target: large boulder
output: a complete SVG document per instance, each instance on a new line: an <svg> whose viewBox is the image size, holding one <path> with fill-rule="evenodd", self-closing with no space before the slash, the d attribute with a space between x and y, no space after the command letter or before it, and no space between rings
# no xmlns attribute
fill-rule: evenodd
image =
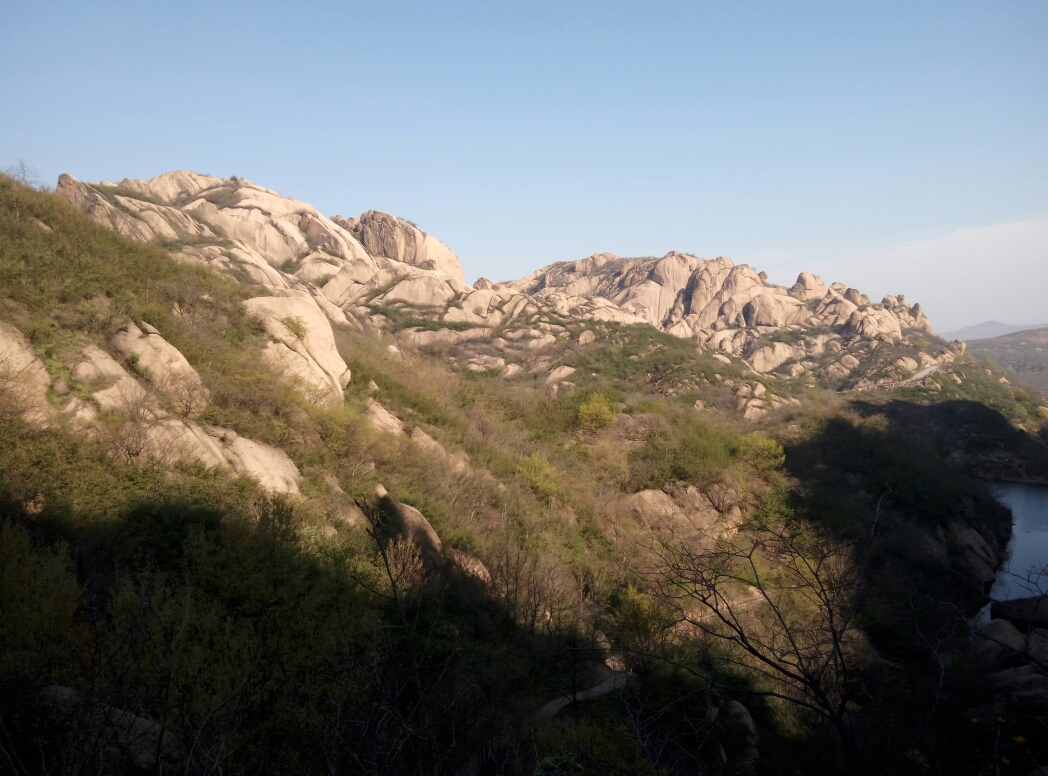
<svg viewBox="0 0 1048 776"><path fill-rule="evenodd" d="M142 329L132 322L121 328L113 340L113 348L127 358L135 357L138 367L142 370L153 387L166 397L178 414L189 415L198 413L206 407L209 400L209 393L200 376L180 351L165 340L153 326L144 323Z"/></svg>
<svg viewBox="0 0 1048 776"><path fill-rule="evenodd" d="M996 575L996 570L1000 560L997 554L978 531L959 522L953 522L948 526L947 537L954 555L967 572L983 586L992 584Z"/></svg>
<svg viewBox="0 0 1048 776"><path fill-rule="evenodd" d="M756 725L748 709L740 702L736 700L729 700L724 705L722 712L718 716L718 722L726 734L726 747L730 753L733 764L737 767L747 767L759 757L759 741Z"/></svg>
<svg viewBox="0 0 1048 776"><path fill-rule="evenodd" d="M124 411L137 405L148 404L152 406L153 402L145 389L108 353L94 345L90 344L85 346L82 352L82 358L72 369L73 377L87 384L92 392L92 397L103 411Z"/></svg>
<svg viewBox="0 0 1048 776"><path fill-rule="evenodd" d="M994 618L1007 619L1024 631L1033 628L1048 628L1048 595L1043 595L1003 601L994 601L991 605L991 613Z"/></svg>
<svg viewBox="0 0 1048 776"><path fill-rule="evenodd" d="M400 435L404 433L403 424L394 414L390 412L378 402L369 397L366 403L366 417L374 428L385 433L396 435Z"/></svg>
<svg viewBox="0 0 1048 776"><path fill-rule="evenodd" d="M1026 651L1026 637L1008 620L992 619L978 626L973 635L972 648L977 659L983 666L995 669L1002 668L1017 661Z"/></svg>
<svg viewBox="0 0 1048 776"><path fill-rule="evenodd" d="M428 560L435 560L440 556L443 546L440 537L426 518L418 509L406 504L391 501L391 509L396 519L398 532L416 544Z"/></svg>
<svg viewBox="0 0 1048 776"><path fill-rule="evenodd" d="M244 302L246 308L262 320L267 332L272 338L263 351L263 355L271 365L297 383L313 398L323 400L342 401L344 387L349 383L351 374L335 345L333 330L328 318L309 294L304 292L291 292L285 297L255 297Z"/></svg>
<svg viewBox="0 0 1048 776"><path fill-rule="evenodd" d="M0 321L0 413L9 413L22 416L31 423L46 424L54 414L47 400L47 393L51 380L46 368L25 336L13 326Z"/></svg>
<svg viewBox="0 0 1048 776"><path fill-rule="evenodd" d="M440 278L432 275L420 275L413 277L408 277L398 283L384 295L383 300L387 302L399 302L418 307L440 307L444 305L457 293L449 284Z"/></svg>
<svg viewBox="0 0 1048 776"><path fill-rule="evenodd" d="M223 451L226 459L238 473L254 478L264 490L275 493L298 493L301 476L297 466L283 450L250 440L242 436L236 436L223 445Z"/></svg>
<svg viewBox="0 0 1048 776"><path fill-rule="evenodd" d="M96 698L89 699L73 688L50 684L39 692L33 702L44 719L59 723L55 728L67 735L79 735L79 752L92 754L92 765L99 770L93 772L134 776L158 773L194 773L199 768L173 731L152 720L101 702ZM86 767L72 769L71 773L87 773Z"/></svg>
<svg viewBox="0 0 1048 776"><path fill-rule="evenodd" d="M860 310L855 310L849 317L844 330L871 339L878 338L895 341L902 337L899 318L887 310L867 307Z"/></svg>
<svg viewBox="0 0 1048 776"><path fill-rule="evenodd" d="M742 311L743 317L747 326L768 326L781 327L805 321L809 316L809 312L804 303L784 294L759 293L743 306Z"/></svg>
<svg viewBox="0 0 1048 776"><path fill-rule="evenodd" d="M827 288L819 276L806 272L801 272L798 277L796 282L789 291L791 296L803 302L822 299L827 292Z"/></svg>
<svg viewBox="0 0 1048 776"><path fill-rule="evenodd" d="M750 357L749 361L754 370L760 373L770 372L792 358L796 357L793 347L783 342L776 342L758 349Z"/></svg>
<svg viewBox="0 0 1048 776"><path fill-rule="evenodd" d="M372 210L362 214L357 223L358 232L361 242L371 254L385 257L423 268L438 270L463 283L464 277L458 257L440 241L408 222L384 212Z"/></svg>

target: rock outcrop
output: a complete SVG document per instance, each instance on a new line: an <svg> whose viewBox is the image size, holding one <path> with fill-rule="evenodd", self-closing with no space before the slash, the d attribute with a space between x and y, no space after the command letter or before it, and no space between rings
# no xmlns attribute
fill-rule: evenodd
<svg viewBox="0 0 1048 776"><path fill-rule="evenodd" d="M357 236L369 253L424 268L440 270L464 283L461 267L457 257L439 240L421 230L412 223L383 212L372 210L351 221L336 216L334 221L343 225Z"/></svg>
<svg viewBox="0 0 1048 776"><path fill-rule="evenodd" d="M872 353L880 343L910 347L935 331L920 307L899 294L875 302L857 289L803 271L789 288L770 283L765 274L723 257L707 259L673 251L660 258L622 258L608 252L545 267L520 280L495 283L481 278L471 287L465 284L459 259L443 243L410 222L373 209L356 218L325 217L309 205L238 178L217 178L181 171L144 181L86 184L62 175L57 192L111 229L137 240L182 244L173 254L182 261L200 264L266 290L264 297L309 297L332 324L377 331L392 328L390 316L425 319L430 325L404 328L399 337L414 348L457 346L504 331L497 345L509 354L474 353L465 359L465 369L517 374L557 344L567 322L586 325L588 333L573 332L581 346L594 340L594 323L646 324L694 342L700 347L746 360L753 371L860 390L897 384L908 378L907 369L878 361ZM333 398L341 393L338 365L326 364L287 331L271 321L267 358L311 393L326 392Z"/></svg>
<svg viewBox="0 0 1048 776"><path fill-rule="evenodd" d="M692 338L726 352L749 357L756 371L770 372L788 360L807 356L808 344L802 341L832 332L892 342L902 339L904 328L934 333L918 304L909 308L902 297L887 297L876 305L855 289L835 283L827 287L816 274L802 273L790 289L770 284L747 265L734 265L728 258L706 259L673 252L659 259L623 259L611 254L596 254L584 260L550 265L523 279L498 284L548 302L562 313L585 319L643 321L678 336ZM781 328L799 331L797 346L779 342L762 345L761 338ZM612 304L620 313L612 313L607 306Z"/></svg>
<svg viewBox="0 0 1048 776"><path fill-rule="evenodd" d="M68 394L64 397L63 411L73 427L89 434L99 435L115 453L129 460L147 460L170 465L183 461L194 461L209 467L229 467L238 474L254 478L265 491L280 493L298 493L301 476L294 463L283 450L248 439L229 429L202 426L189 418L206 398L206 391L197 373L183 356L149 326L146 331L131 324L122 328L114 339L114 350L138 357L138 364L148 385L144 385L108 352L93 344L84 345L80 358L70 369L71 376L88 388L90 401ZM176 413L171 413L173 380L185 390L174 395L186 403L173 405Z"/></svg>
<svg viewBox="0 0 1048 776"><path fill-rule="evenodd" d="M46 368L24 335L13 326L0 321L0 403L0 412L9 412L21 416L31 423L46 424L53 415L53 409L46 399L51 380Z"/></svg>
<svg viewBox="0 0 1048 776"><path fill-rule="evenodd" d="M399 277L427 280L402 287L390 300L426 305L443 304L454 294L468 291L458 258L446 245L409 223L377 211L370 211L358 219L327 218L307 204L238 178L217 178L180 170L143 181L128 179L115 183L85 184L68 175L61 175L56 192L103 225L133 240L183 244L174 254L180 260L209 267L242 281L278 290L296 289L312 294L334 323L349 323L339 307L348 306Z"/></svg>
<svg viewBox="0 0 1048 776"><path fill-rule="evenodd" d="M338 352L330 322L311 295L301 291L289 291L286 296L255 297L244 302L247 309L261 319L272 340L266 344L262 354L272 366L289 380L317 399L341 401L343 391L351 379L351 373Z"/></svg>
<svg viewBox="0 0 1048 776"><path fill-rule="evenodd" d="M190 415L200 413L208 403L209 393L199 375L182 353L165 340L155 328L144 322L141 329L133 323L128 323L119 330L113 341L113 348L127 358L133 358L150 383L172 403L181 414Z"/></svg>

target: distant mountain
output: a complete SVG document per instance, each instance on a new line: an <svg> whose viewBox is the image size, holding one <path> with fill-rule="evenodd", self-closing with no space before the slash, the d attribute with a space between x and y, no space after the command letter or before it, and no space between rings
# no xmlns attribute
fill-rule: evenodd
<svg viewBox="0 0 1048 776"><path fill-rule="evenodd" d="M1008 324L995 321L986 321L975 325L962 328L954 331L944 332L940 335L947 340L957 340L968 341L989 339L1028 330L1044 328L1048 328L1048 323L1024 325Z"/></svg>
<svg viewBox="0 0 1048 776"><path fill-rule="evenodd" d="M1016 378L1041 390L1048 391L1048 326L1031 330L1026 330L990 339L979 340L968 343L968 349L976 358L989 358L998 366L1004 368Z"/></svg>

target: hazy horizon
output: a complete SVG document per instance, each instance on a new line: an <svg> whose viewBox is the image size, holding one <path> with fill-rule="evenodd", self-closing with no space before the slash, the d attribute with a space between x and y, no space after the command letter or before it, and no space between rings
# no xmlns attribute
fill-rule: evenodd
<svg viewBox="0 0 1048 776"><path fill-rule="evenodd" d="M609 251L625 256L660 255L673 250L749 263L788 286L803 269L859 288L874 298L900 291L921 304L939 331L994 319L1019 324L1048 317L1048 55L1048 7L1043 4L699 7L691 4L464 4L372 6L335 4L221 6L192 2L169 7L110 2L97 4L6 5L0 13L0 85L9 108L0 115L0 168L25 158L49 185L64 171L88 181L151 177L174 168L244 178L311 203L330 216L379 209L413 220L457 251L468 279L521 277L548 263Z"/></svg>

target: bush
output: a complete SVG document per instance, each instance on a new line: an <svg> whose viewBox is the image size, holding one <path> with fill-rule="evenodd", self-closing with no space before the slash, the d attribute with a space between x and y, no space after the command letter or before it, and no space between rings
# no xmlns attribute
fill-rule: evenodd
<svg viewBox="0 0 1048 776"><path fill-rule="evenodd" d="M785 454L781 445L774 440L757 433L745 436L739 440L736 449L736 455L745 462L749 464L759 473L766 474L782 466L785 461Z"/></svg>
<svg viewBox="0 0 1048 776"><path fill-rule="evenodd" d="M554 479L554 470L546 458L537 453L533 453L523 460L517 470L518 475L525 480L536 496L551 503L562 498L563 492Z"/></svg>
<svg viewBox="0 0 1048 776"><path fill-rule="evenodd" d="M305 337L307 330L304 320L298 316L287 316L280 319L280 321L285 327L296 339L301 340Z"/></svg>
<svg viewBox="0 0 1048 776"><path fill-rule="evenodd" d="M680 415L650 432L647 442L630 453L632 486L637 490L660 486L669 481L677 480L705 484L713 483L732 462L732 452L738 447L733 434L706 425L687 415Z"/></svg>
<svg viewBox="0 0 1048 776"><path fill-rule="evenodd" d="M578 409L577 418L579 425L588 430L595 430L612 426L615 422L616 414L605 397L598 393L592 395L589 399L582 403Z"/></svg>

